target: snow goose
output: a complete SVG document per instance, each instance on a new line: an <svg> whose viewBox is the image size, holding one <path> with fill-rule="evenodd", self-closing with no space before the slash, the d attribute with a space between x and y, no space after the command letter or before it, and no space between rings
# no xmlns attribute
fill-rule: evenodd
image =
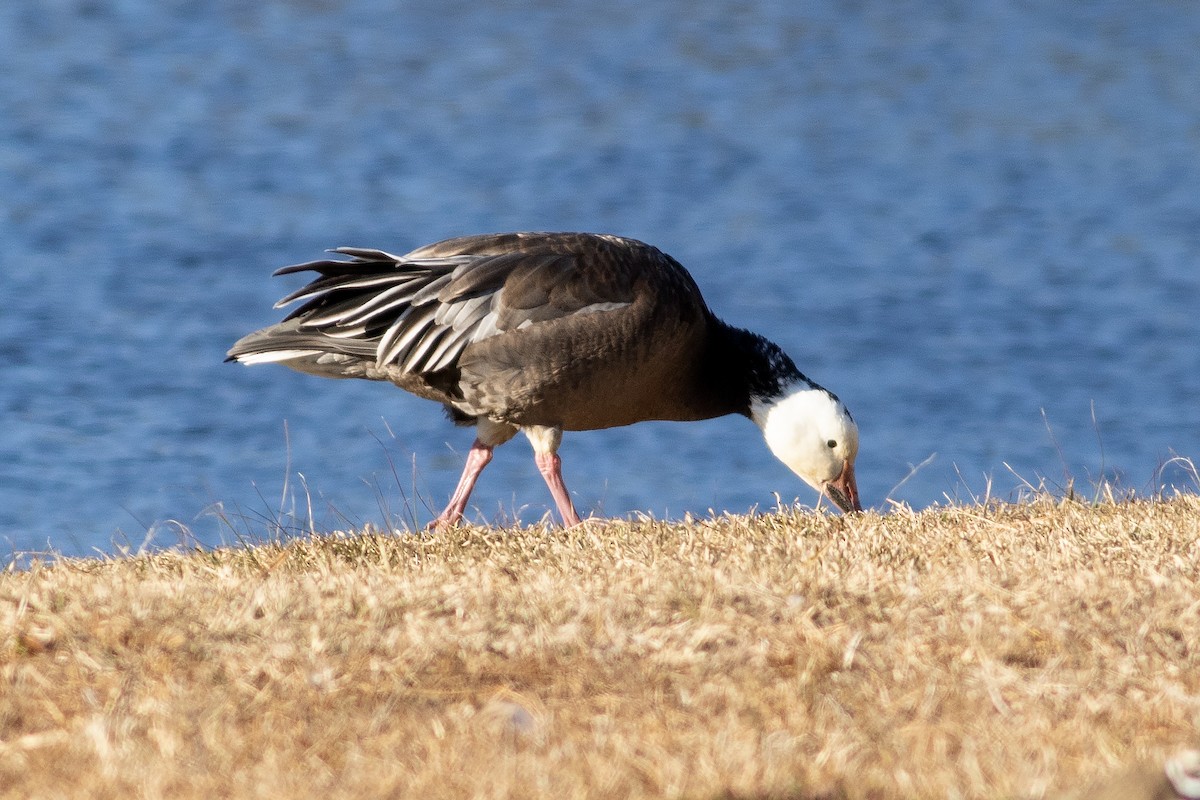
<svg viewBox="0 0 1200 800"><path fill-rule="evenodd" d="M430 244L400 257L378 250L345 247L330 251L347 258L315 261L279 269L275 275L312 271L320 276L282 299L276 307L303 300L282 322L245 336L233 345L226 359L248 364L276 362L316 376L388 381L416 395L442 403L453 421L477 428L459 483L445 509L430 525L439 527L460 522L476 481L496 447L523 430L532 444L536 463L567 526L581 522L562 479L558 450L563 431L603 429L648 420L700 420L738 413L756 422L774 456L845 512L861 510L854 470L859 430L845 405L832 393L805 377L777 345L758 335L723 323L710 311L692 277L677 261L654 247L632 239L585 233L505 233L461 237Z"/></svg>

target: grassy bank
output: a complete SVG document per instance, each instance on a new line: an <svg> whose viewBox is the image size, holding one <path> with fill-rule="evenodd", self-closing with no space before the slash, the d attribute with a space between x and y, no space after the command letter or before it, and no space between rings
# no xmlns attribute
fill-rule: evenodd
<svg viewBox="0 0 1200 800"><path fill-rule="evenodd" d="M430 536L340 534L254 548L44 565L0 575L0 797L272 797L571 798L1058 797L1200 742L1200 498L1096 506L1052 502L841 518L807 514L725 518L688 524L590 524L572 531L467 528Z"/></svg>

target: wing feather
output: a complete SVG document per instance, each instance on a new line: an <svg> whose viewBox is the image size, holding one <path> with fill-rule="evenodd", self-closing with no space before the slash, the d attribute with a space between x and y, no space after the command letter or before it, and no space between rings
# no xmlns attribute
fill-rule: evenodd
<svg viewBox="0 0 1200 800"><path fill-rule="evenodd" d="M435 319L438 325L446 325L458 331L472 327L478 323L490 310L490 304L494 295L482 295L468 298L452 303L440 304Z"/></svg>
<svg viewBox="0 0 1200 800"><path fill-rule="evenodd" d="M420 286L415 279L402 282L383 291L364 301L359 298L354 299L352 309L339 320L339 324L352 324L361 323L377 317L385 317L393 310L412 304L413 294Z"/></svg>
<svg viewBox="0 0 1200 800"><path fill-rule="evenodd" d="M371 351L375 367L397 367L404 372L420 374L452 368L469 346L489 338L575 315L619 310L633 302L633 286L647 270L666 271L662 279L675 281L677 264L655 249L632 240L584 234L496 234L446 240L397 256L378 249L340 247L331 251L347 258L312 261L282 268L274 274L285 275L306 271L318 273L310 283L286 295L277 305L300 303L280 324L280 352L325 352L361 359ZM254 359L265 360L272 327L256 333Z"/></svg>
<svg viewBox="0 0 1200 800"><path fill-rule="evenodd" d="M428 367L428 361L441 340L454 333L453 329L434 325L431 319L431 323L424 334L414 340L412 346L407 349L402 367L405 372L414 373L421 373L431 371Z"/></svg>
<svg viewBox="0 0 1200 800"><path fill-rule="evenodd" d="M392 363L399 364L405 360L405 351L432 327L433 317L436 312L435 308L409 306L387 330L378 343L376 350L376 363L381 366Z"/></svg>
<svg viewBox="0 0 1200 800"><path fill-rule="evenodd" d="M360 289L367 289L396 282L396 275L385 274L365 277L354 280L345 280L343 276L331 276L319 278L306 286L286 296L276 303L275 308L281 308L291 303L310 299L321 296L333 291L342 291Z"/></svg>
<svg viewBox="0 0 1200 800"><path fill-rule="evenodd" d="M435 372L446 368L455 363L465 347L474 341L473 335L474 331L470 328L456 329L451 328L437 348L430 352L425 369L430 372Z"/></svg>

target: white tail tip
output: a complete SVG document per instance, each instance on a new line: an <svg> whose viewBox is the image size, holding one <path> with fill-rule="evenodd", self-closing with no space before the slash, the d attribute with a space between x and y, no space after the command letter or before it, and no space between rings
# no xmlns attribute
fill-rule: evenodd
<svg viewBox="0 0 1200 800"><path fill-rule="evenodd" d="M310 350L283 350L260 353L251 353L235 356L234 360L246 365L283 362L295 359L320 355L322 351Z"/></svg>

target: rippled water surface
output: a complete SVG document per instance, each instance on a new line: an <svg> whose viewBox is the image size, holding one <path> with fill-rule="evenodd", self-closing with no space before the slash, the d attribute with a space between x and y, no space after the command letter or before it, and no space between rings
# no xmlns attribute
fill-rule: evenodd
<svg viewBox="0 0 1200 800"><path fill-rule="evenodd" d="M231 341L278 318L270 305L298 281L268 277L273 269L345 243L400 251L450 235L506 229L580 229L621 233L658 244L689 267L721 316L777 339L808 374L848 402L863 428L858 478L865 501L882 508L889 499L918 507L987 493L1009 498L1026 482L1091 486L1101 477L1143 492L1165 483L1196 489L1186 470L1163 462L1200 453L1200 13L1192 3L948 3L638 2L506 4L308 0L304 2L18 0L0 5L0 548L5 551L111 552L123 545L230 542L313 516L317 528L426 519L452 489L472 434L449 426L436 406L379 383L322 381L278 368L222 364ZM609 515L736 512L814 495L771 457L749 421L736 417L704 423L660 424L568 435L561 454L580 508ZM523 441L501 448L476 493L477 519L538 519L550 502Z"/></svg>

